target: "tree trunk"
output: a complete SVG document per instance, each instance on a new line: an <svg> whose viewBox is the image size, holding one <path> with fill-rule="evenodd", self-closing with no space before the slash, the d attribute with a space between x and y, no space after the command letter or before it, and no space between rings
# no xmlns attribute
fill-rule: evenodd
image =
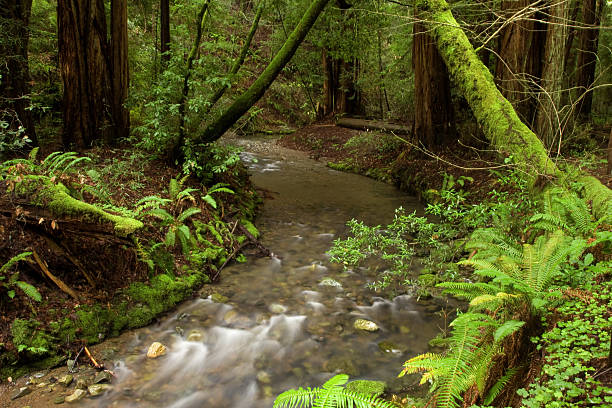
<svg viewBox="0 0 612 408"><path fill-rule="evenodd" d="M413 61L415 92L414 100L415 112L413 131L415 139L429 149L442 145L453 136L453 110L450 92L450 83L446 67L436 47L435 41L426 33L427 31L422 23L416 22L413 27Z"/></svg>
<svg viewBox="0 0 612 408"><path fill-rule="evenodd" d="M113 139L111 131L112 115L109 106L113 101L111 87L106 19L103 0L58 0L57 7L60 70L62 75L63 85L63 125L62 142L66 147L73 145L79 148L90 147L94 141L102 138L108 141Z"/></svg>
<svg viewBox="0 0 612 408"><path fill-rule="evenodd" d="M612 129L611 129L608 143L607 148L607 173L609 176L612 175Z"/></svg>
<svg viewBox="0 0 612 408"><path fill-rule="evenodd" d="M521 118L529 124L533 122L533 114L536 105L535 101L531 95L533 86L532 82L534 78L539 78L542 70L541 61L545 38L545 31L544 24L540 21L542 17L537 11L529 8L535 0L504 0L501 6L501 11L509 22L501 31L497 65L495 71L497 84L501 91L502 95L510 101Z"/></svg>
<svg viewBox="0 0 612 408"><path fill-rule="evenodd" d="M202 134L196 137L194 141L203 143L212 142L218 139L245 113L258 101L272 83L283 68L290 60L329 0L314 0L282 47L262 73L248 89L239 97L234 102L227 110L213 120L207 127Z"/></svg>
<svg viewBox="0 0 612 408"><path fill-rule="evenodd" d="M180 118L178 139L173 145L170 160L171 162L180 161L182 158L181 149L185 139L186 106L189 93L189 82L194 61L198 53L202 36L204 23L207 13L209 4L209 0L204 0L204 1L197 16L197 29L195 39L186 63L186 70L183 83L183 87L178 109L179 118Z"/></svg>
<svg viewBox="0 0 612 408"><path fill-rule="evenodd" d="M523 171L531 187L542 187L547 184L547 180L564 175L549 158L543 144L531 130L521 121L509 102L504 98L495 85L492 75L480 60L467 37L453 16L445 0L416 0L416 8L424 14L425 25L436 42L439 51L446 64L451 80L466 99L484 133L494 148L507 155L512 155L518 168ZM612 192L592 176L583 176L578 179L585 186L584 199L591 202L594 214L598 218L609 215L612 211Z"/></svg>
<svg viewBox="0 0 612 408"><path fill-rule="evenodd" d="M4 120L9 123L9 129L16 130L21 126L25 129L26 134L35 146L37 141L34 123L30 110L28 110L30 89L29 84L28 52L29 34L28 28L31 11L32 0L9 0L1 3L0 12L0 69L0 120Z"/></svg>
<svg viewBox="0 0 612 408"><path fill-rule="evenodd" d="M548 22L544 60L541 82L541 91L538 98L538 108L535 127L536 133L548 148L560 146L564 123L561 111L561 93L562 95L565 57L565 47L568 31L567 21L570 9L569 0L551 0L547 10L550 17Z"/></svg>
<svg viewBox="0 0 612 408"><path fill-rule="evenodd" d="M171 38L170 37L170 21L169 0L160 0L160 49L161 55L162 65L165 65L170 59L170 53L169 55Z"/></svg>
<svg viewBox="0 0 612 408"><path fill-rule="evenodd" d="M113 101L112 105L114 124L114 137L119 138L125 138L129 135L130 121L129 112L124 105L128 95L129 81L128 46L127 13L127 0L111 0L111 42L112 64L112 87Z"/></svg>
<svg viewBox="0 0 612 408"><path fill-rule="evenodd" d="M576 84L582 97L578 106L578 113L584 118L589 118L592 105L592 92L591 88L595 79L595 71L597 59L599 35L599 27L601 23L601 16L603 8L603 4L602 0L583 0L582 13L582 22L585 27L580 31L577 64Z"/></svg>
<svg viewBox="0 0 612 408"><path fill-rule="evenodd" d="M209 104L205 111L207 113L211 110L233 83L236 75L244 62L254 36L257 30L259 22L265 8L265 0L260 0L253 23L252 24L244 44L238 57L234 62L229 72L229 86L220 86L211 97L209 101Z"/></svg>

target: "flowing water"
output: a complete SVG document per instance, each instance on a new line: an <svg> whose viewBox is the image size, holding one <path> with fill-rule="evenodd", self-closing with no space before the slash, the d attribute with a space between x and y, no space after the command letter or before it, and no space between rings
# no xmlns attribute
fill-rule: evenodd
<svg viewBox="0 0 612 408"><path fill-rule="evenodd" d="M112 356L117 377L110 392L99 398L81 400L77 406L106 407L168 407L177 408L200 407L271 407L275 396L288 388L320 385L338 371L348 373L351 377L389 381L391 389L398 389L406 384L395 378L406 358L427 351L427 341L437 333L439 322L433 306L417 303L413 297L405 295L388 300L379 297L365 286L375 278L375 273L367 270L346 271L329 262L327 253L333 240L346 234L345 222L355 217L373 225L390 222L395 208L419 209L417 201L387 185L360 176L336 172L295 152L282 150L270 144L247 142L243 159L249 164L254 184L269 191L263 210L256 223L262 233L263 244L273 252L272 256L230 266L223 270L221 283L204 289L227 296L225 303L214 302L209 295L186 303L156 325L130 332L106 343L107 350ZM169 346L167 355L156 359L146 359L145 352L154 340ZM354 329L353 324L360 317L374 322L381 328L376 332L365 332Z"/></svg>

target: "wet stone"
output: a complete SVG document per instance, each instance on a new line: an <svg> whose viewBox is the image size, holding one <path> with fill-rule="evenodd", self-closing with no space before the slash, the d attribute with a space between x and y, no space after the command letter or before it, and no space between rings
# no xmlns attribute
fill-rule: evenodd
<svg viewBox="0 0 612 408"><path fill-rule="evenodd" d="M280 304L274 303L275 304L271 304L268 309L269 309L270 312L276 314L282 314L286 312L288 308Z"/></svg>
<svg viewBox="0 0 612 408"><path fill-rule="evenodd" d="M153 342L149 347L147 353L147 357L151 359L157 358L165 354L167 349L164 345L159 342Z"/></svg>
<svg viewBox="0 0 612 408"><path fill-rule="evenodd" d="M354 328L358 330L361 330L370 332L374 332L378 330L379 330L379 328L377 324L371 321L370 321L363 319L357 319L354 323Z"/></svg>
<svg viewBox="0 0 612 408"><path fill-rule="evenodd" d="M107 383L111 382L112 380L112 375L107 371L101 371L95 376L94 380L94 384Z"/></svg>
<svg viewBox="0 0 612 408"><path fill-rule="evenodd" d="M265 384L269 384L271 381L270 374L265 371L261 371L257 373L257 379L260 383Z"/></svg>
<svg viewBox="0 0 612 408"><path fill-rule="evenodd" d="M57 405L62 404L65 402L65 397L63 396L57 396L53 401L53 403Z"/></svg>
<svg viewBox="0 0 612 408"><path fill-rule="evenodd" d="M78 378L76 384L76 388L79 389L85 390L89 386L89 382L86 378L80 377L82 378Z"/></svg>
<svg viewBox="0 0 612 408"><path fill-rule="evenodd" d="M72 383L73 379L73 375L69 374L68 374L59 378L57 382L62 385L66 387L67 387Z"/></svg>
<svg viewBox="0 0 612 408"><path fill-rule="evenodd" d="M102 394L112 388L111 385L107 384L95 384L88 387L88 391L91 396L94 397L98 396Z"/></svg>
<svg viewBox="0 0 612 408"><path fill-rule="evenodd" d="M70 396L65 397L65 402L66 402L70 403L75 402L81 399L87 395L87 391L83 389L76 389L73 394L69 395Z"/></svg>
<svg viewBox="0 0 612 408"><path fill-rule="evenodd" d="M228 297L225 296L218 293L215 293L211 295L211 300L217 303L226 303L229 301Z"/></svg>
<svg viewBox="0 0 612 408"><path fill-rule="evenodd" d="M15 390L11 396L11 399L14 400L22 397L30 393L31 393L31 389L29 387L25 386L26 387L20 387L19 389Z"/></svg>
<svg viewBox="0 0 612 408"><path fill-rule="evenodd" d="M331 278L327 277L323 279L319 282L320 287L321 286L325 286L329 287L342 288L342 285L337 281Z"/></svg>
<svg viewBox="0 0 612 408"><path fill-rule="evenodd" d="M204 336L202 332L194 329L190 331L188 337L187 336L187 341L195 342L199 342L203 340Z"/></svg>

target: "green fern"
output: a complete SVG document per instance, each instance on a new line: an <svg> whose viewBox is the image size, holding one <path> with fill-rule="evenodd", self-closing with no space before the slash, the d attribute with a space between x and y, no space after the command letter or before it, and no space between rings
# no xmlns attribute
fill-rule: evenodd
<svg viewBox="0 0 612 408"><path fill-rule="evenodd" d="M594 231L599 224L607 221L603 219L595 222L585 201L572 194L567 194L564 190L558 189L550 189L543 194L542 202L543 212L533 215L530 219L531 224L528 228L550 232L561 229L570 235L588 237L592 236Z"/></svg>
<svg viewBox="0 0 612 408"><path fill-rule="evenodd" d="M16 295L15 288L19 288L26 296L38 302L42 301L42 297L39 291L32 285L26 282L19 280L19 271L12 273L9 277L7 274L11 268L21 261L28 261L32 253L30 252L23 252L13 257L0 267L0 287L4 287L7 292L8 298L13 299Z"/></svg>
<svg viewBox="0 0 612 408"><path fill-rule="evenodd" d="M339 408L343 407L368 408L394 408L397 406L391 402L383 400L372 395L365 395L358 393L349 391L344 388L349 378L346 374L340 374L333 377L320 387L312 388L308 387L289 390L282 393L275 400L273 407L278 408L308 407L321 408Z"/></svg>

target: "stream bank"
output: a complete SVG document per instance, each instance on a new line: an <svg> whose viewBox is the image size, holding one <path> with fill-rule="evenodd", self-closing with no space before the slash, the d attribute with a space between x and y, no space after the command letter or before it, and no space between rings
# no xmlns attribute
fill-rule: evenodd
<svg viewBox="0 0 612 408"><path fill-rule="evenodd" d="M220 284L205 286L198 299L186 302L152 326L127 332L92 348L93 355L100 356L116 376L105 394L97 398L85 397L74 406L115 407L269 407L275 396L286 389L304 385L318 385L338 371L348 373L352 378L385 380L388 393L399 393L416 386L416 377L396 378L403 360L429 350L428 342L444 324L440 315L441 305L434 302L418 302L409 295L387 298L389 294L372 292L366 286L376 278L378 267L345 271L341 265L330 264L327 253L333 240L346 233L346 220L358 218L377 225L389 222L398 206L421 211L418 201L385 184L351 174L337 172L296 152L266 143L245 141L242 158L248 164L254 184L264 190L267 198L257 222L264 245L272 251L271 256L229 266L224 270ZM49 383L66 375L66 368L44 373L32 382L44 382L44 386L31 385L32 393L15 400L10 406L53 406L54 401L75 394L79 377L82 386L95 380L93 369L82 366L69 387ZM146 358L147 349L154 342L162 342L167 348L166 354L156 359ZM375 331L363 331L357 323L360 319L375 323ZM23 386L28 379L23 377L11 391Z"/></svg>

